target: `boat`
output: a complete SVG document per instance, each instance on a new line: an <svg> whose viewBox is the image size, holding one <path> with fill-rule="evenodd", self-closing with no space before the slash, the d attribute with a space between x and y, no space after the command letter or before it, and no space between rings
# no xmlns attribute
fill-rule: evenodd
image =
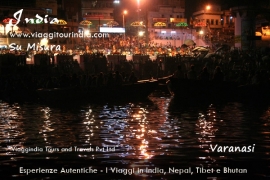
<svg viewBox="0 0 270 180"><path fill-rule="evenodd" d="M146 98L157 88L158 84L157 80L152 79L150 80L141 80L135 83L124 84L120 86L106 86L82 88L75 87L61 88L54 88L48 89L44 88L36 90L41 101L46 102L55 103L78 102L96 100L110 100L129 99Z"/></svg>
<svg viewBox="0 0 270 180"><path fill-rule="evenodd" d="M171 77L167 85L170 92L176 99L202 99L200 100L209 99L217 99L226 98L237 97L238 87L237 83L233 82L223 81L224 82L207 81L197 80L179 79Z"/></svg>
<svg viewBox="0 0 270 180"><path fill-rule="evenodd" d="M269 102L270 98L270 84L266 83L261 83L263 84L253 84L243 85L238 87L238 99L245 102Z"/></svg>

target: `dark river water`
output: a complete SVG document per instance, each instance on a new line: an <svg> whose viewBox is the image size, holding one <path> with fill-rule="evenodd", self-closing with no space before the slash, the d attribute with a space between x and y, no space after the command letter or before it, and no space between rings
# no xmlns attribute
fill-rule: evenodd
<svg viewBox="0 0 270 180"><path fill-rule="evenodd" d="M221 102L216 103L206 102L182 102L169 96L164 96L160 94L145 100L120 102L97 103L63 106L52 106L35 103L16 104L0 103L0 179L61 179L65 178L108 179L239 179L240 177L256 179L270 179L270 105L262 105L258 103Z"/></svg>

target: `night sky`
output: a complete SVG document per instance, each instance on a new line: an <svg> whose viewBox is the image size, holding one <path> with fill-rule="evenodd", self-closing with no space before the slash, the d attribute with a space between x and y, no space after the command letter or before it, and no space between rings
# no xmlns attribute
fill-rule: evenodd
<svg viewBox="0 0 270 180"><path fill-rule="evenodd" d="M186 5L186 18L189 18L192 14L192 13L196 11L202 7L208 4L217 4L221 5L222 9L229 9L230 7L247 5L254 6L258 5L260 3L270 4L270 0L187 0L185 1ZM137 4L137 0L121 0L119 5L116 5L116 14L119 14L119 19L121 16L121 12L125 9L129 10L129 16L133 16L135 12L136 15ZM0 0L0 6L9 6L7 5L13 6L30 7L34 7L35 1L36 0L12 0L4 1ZM150 6L156 5L155 4L155 0L141 0L141 4L146 3Z"/></svg>
<svg viewBox="0 0 270 180"><path fill-rule="evenodd" d="M224 9L228 9L231 7L237 6L250 5L252 6L258 4L258 2L263 2L265 3L270 1L268 0L187 0L185 1L186 5L185 9L186 13L186 18L189 18L192 14L192 13L196 11L202 6L204 6L208 4L214 4L221 5L221 8ZM136 7L136 0L122 0L122 4L120 5L122 8L122 9L126 8L127 9L134 10ZM150 6L151 6L151 0L147 0L148 1ZM146 0L141 0L142 4Z"/></svg>

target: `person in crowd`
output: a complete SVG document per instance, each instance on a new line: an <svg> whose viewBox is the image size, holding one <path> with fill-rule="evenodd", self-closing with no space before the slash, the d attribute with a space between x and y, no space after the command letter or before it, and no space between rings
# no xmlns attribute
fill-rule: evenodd
<svg viewBox="0 0 270 180"><path fill-rule="evenodd" d="M109 72L106 79L106 84L108 87L112 87L114 84L114 76L112 72Z"/></svg>
<svg viewBox="0 0 270 180"><path fill-rule="evenodd" d="M138 81L137 77L136 77L134 72L132 71L129 77L128 82L131 83L136 83Z"/></svg>
<svg viewBox="0 0 270 180"><path fill-rule="evenodd" d="M59 84L60 82L60 87L66 87L70 86L70 80L66 74L62 74L60 77L59 82L60 80Z"/></svg>
<svg viewBox="0 0 270 180"><path fill-rule="evenodd" d="M80 85L80 79L79 79L77 74L75 73L74 73L71 78L71 86L75 87L79 87Z"/></svg>
<svg viewBox="0 0 270 180"><path fill-rule="evenodd" d="M215 69L213 77L213 81L217 82L221 82L224 81L224 75L222 71L221 70L220 66L217 66Z"/></svg>
<svg viewBox="0 0 270 180"><path fill-rule="evenodd" d="M121 86L123 83L123 78L121 74L120 75L119 71L116 71L115 74L115 85L117 86Z"/></svg>
<svg viewBox="0 0 270 180"><path fill-rule="evenodd" d="M52 77L48 77L48 79L46 83L45 88L51 89L52 88L56 88L57 86L56 82L55 81Z"/></svg>
<svg viewBox="0 0 270 180"><path fill-rule="evenodd" d="M103 72L100 72L97 78L97 86L100 87L105 85L105 80Z"/></svg>
<svg viewBox="0 0 270 180"><path fill-rule="evenodd" d="M253 76L251 80L251 84L256 85L261 84L262 80L261 72L259 71L257 71L254 76Z"/></svg>
<svg viewBox="0 0 270 180"><path fill-rule="evenodd" d="M197 72L195 70L195 66L193 65L191 65L190 70L189 72L188 70L187 77L189 80L196 80L197 78Z"/></svg>
<svg viewBox="0 0 270 180"><path fill-rule="evenodd" d="M199 78L199 80L205 81L209 81L210 79L210 73L208 72L208 68L206 67L204 67L201 73L198 78Z"/></svg>
<svg viewBox="0 0 270 180"><path fill-rule="evenodd" d="M174 73L173 76L174 78L183 79L185 78L185 75L183 71L182 72L182 67L183 66L179 65L178 64L177 69Z"/></svg>

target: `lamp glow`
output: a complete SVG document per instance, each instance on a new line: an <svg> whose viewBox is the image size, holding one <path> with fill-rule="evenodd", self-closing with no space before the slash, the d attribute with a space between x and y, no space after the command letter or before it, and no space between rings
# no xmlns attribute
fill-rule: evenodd
<svg viewBox="0 0 270 180"><path fill-rule="evenodd" d="M144 34L144 32L143 31L139 31L138 34L139 36L143 36Z"/></svg>

